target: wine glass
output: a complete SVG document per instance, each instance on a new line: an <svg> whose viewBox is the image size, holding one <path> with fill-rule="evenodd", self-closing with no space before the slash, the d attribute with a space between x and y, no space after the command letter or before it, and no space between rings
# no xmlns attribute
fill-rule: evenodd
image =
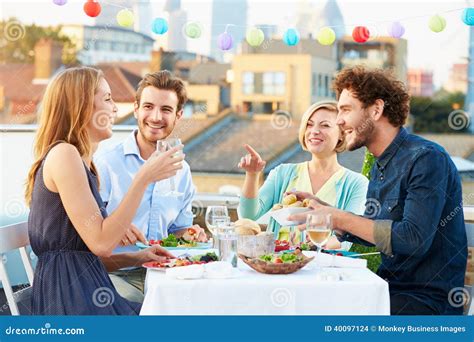
<svg viewBox="0 0 474 342"><path fill-rule="evenodd" d="M157 141L157 151L164 152L176 146L178 146L182 144L181 140L178 138L169 138L169 139ZM173 196L177 197L183 195L183 193L176 190L175 180L175 176L169 179L170 185L170 191L165 194L167 196ZM182 155L183 153L182 149L173 155L173 157L178 157Z"/></svg>
<svg viewBox="0 0 474 342"><path fill-rule="evenodd" d="M214 243L214 247L217 247L218 225L221 223L230 223L230 218L228 214L228 210L226 206L208 206L206 210L205 218L205 222L206 226L212 234Z"/></svg>
<svg viewBox="0 0 474 342"><path fill-rule="evenodd" d="M331 214L308 214L306 222L306 232L312 242L316 245L318 254L320 253L322 248L328 241L332 234L332 219Z"/></svg>

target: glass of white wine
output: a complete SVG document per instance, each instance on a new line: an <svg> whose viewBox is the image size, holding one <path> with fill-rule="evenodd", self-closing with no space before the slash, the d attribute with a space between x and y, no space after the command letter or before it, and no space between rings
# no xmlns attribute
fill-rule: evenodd
<svg viewBox="0 0 474 342"><path fill-rule="evenodd" d="M218 227L219 223L230 223L230 218L228 214L228 210L226 206L208 206L206 210L205 218L205 222L206 226L213 236L214 246L216 249L217 247Z"/></svg>
<svg viewBox="0 0 474 342"><path fill-rule="evenodd" d="M178 146L182 144L181 140L178 138L170 138L165 140L161 140L157 142L157 151L162 152L164 152L176 146ZM175 196L175 197L184 195L182 194L184 193L176 191L175 178L176 177L172 177L169 179L170 185L170 191L165 194L167 196ZM181 156L183 153L182 149L173 155L174 158Z"/></svg>
<svg viewBox="0 0 474 342"><path fill-rule="evenodd" d="M313 244L315 244L317 248L317 253L320 253L322 248L328 241L332 234L332 219L331 214L308 214L306 222L306 233L309 237Z"/></svg>

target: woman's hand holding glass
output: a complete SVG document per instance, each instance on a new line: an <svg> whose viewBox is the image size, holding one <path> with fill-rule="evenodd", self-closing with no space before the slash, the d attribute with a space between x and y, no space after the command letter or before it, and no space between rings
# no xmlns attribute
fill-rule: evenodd
<svg viewBox="0 0 474 342"><path fill-rule="evenodd" d="M179 170L182 169L182 162L185 156L182 153L183 145L179 145L172 148L165 152L160 152L158 151L153 153L144 164L139 171L139 175L143 177L146 183L148 184L170 178L176 175ZM174 155L177 153L181 154L178 156Z"/></svg>

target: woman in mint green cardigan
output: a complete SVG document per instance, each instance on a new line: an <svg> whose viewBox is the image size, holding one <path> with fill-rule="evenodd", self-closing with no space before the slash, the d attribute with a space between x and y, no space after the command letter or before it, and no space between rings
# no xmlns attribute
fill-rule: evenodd
<svg viewBox="0 0 474 342"><path fill-rule="evenodd" d="M245 179L239 206L239 216L245 218L256 220L272 209L275 204L281 203L285 193L291 191L300 191L312 193L325 202L338 208L358 214L364 214L368 180L360 174L342 167L337 160L337 153L345 150L345 141L343 133L336 124L337 110L337 103L333 101L323 101L311 105L303 116L300 124L299 139L303 149L311 153L312 157L310 161L297 164L283 164L272 170L261 188L258 190L258 181L266 163L250 145L244 145L249 153L240 160L239 167L246 171ZM281 227L272 218L267 229L274 232L276 239L289 240L290 234L290 227ZM334 236L325 247L333 250L340 248L347 250L352 244L345 242L341 244Z"/></svg>

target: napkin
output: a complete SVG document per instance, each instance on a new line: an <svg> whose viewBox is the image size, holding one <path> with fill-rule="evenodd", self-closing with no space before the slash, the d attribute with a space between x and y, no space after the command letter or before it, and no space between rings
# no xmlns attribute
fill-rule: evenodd
<svg viewBox="0 0 474 342"><path fill-rule="evenodd" d="M308 251L304 251L303 253L308 256L315 256L315 260L311 261L320 267L329 267L352 268L367 268L367 260L365 259L352 258L341 256L333 255L325 253L319 253Z"/></svg>
<svg viewBox="0 0 474 342"><path fill-rule="evenodd" d="M234 268L231 263L223 261L216 261L218 262L213 262L206 264L205 265L205 276L206 278L215 279L219 278L220 279L230 278L234 277Z"/></svg>
<svg viewBox="0 0 474 342"><path fill-rule="evenodd" d="M296 221L291 221L287 220L289 216L298 213L306 212L312 210L305 207L288 207L276 210L272 210L268 212L262 216L257 220L257 223L262 224L268 224L270 219L270 218L274 218L281 226L292 226L304 223L304 221L300 222Z"/></svg>
<svg viewBox="0 0 474 342"><path fill-rule="evenodd" d="M178 267L170 268L166 270L166 276L169 277L185 280L186 279L201 279L204 273L204 266L201 264L197 264L195 265L184 266Z"/></svg>

